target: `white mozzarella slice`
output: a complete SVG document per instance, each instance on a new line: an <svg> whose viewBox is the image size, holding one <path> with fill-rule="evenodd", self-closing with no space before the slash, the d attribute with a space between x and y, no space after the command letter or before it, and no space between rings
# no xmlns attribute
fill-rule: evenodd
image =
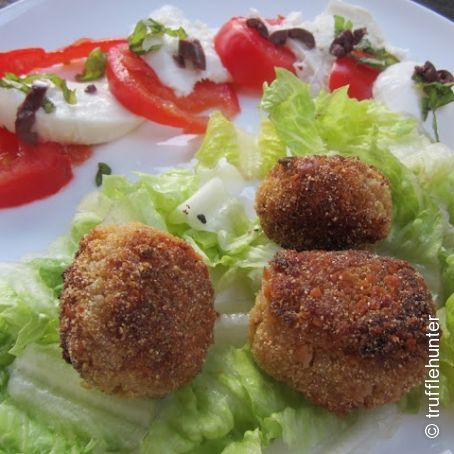
<svg viewBox="0 0 454 454"><path fill-rule="evenodd" d="M453 127L454 121L454 103L452 102L436 110L436 114L437 118L439 135L440 141L446 143L452 148L454 148L454 131ZM432 116L430 115L427 121L432 121Z"/></svg>
<svg viewBox="0 0 454 454"><path fill-rule="evenodd" d="M77 91L77 103L70 105L64 99L61 91L52 85L48 89L46 95L54 104L56 108L53 112L47 113L42 109L37 110L36 119L33 129L41 139L63 143L96 144L112 141L130 132L145 120L131 113L118 103L114 97L109 91L107 81L103 80L93 82L97 89L95 93L89 94L84 91L88 83L68 82L68 87ZM26 95L15 89L0 88L0 124L14 133L17 110Z"/></svg>
<svg viewBox="0 0 454 454"><path fill-rule="evenodd" d="M412 79L413 72L417 63L413 61L406 61L392 65L380 74L376 80L373 87L373 95L374 99L380 101L386 105L390 110L408 115L421 120L420 98L418 90L415 83Z"/></svg>
<svg viewBox="0 0 454 454"><path fill-rule="evenodd" d="M162 45L158 51L150 52L144 55L144 59L154 70L157 74L159 78L164 84L173 88L178 96L183 96L191 93L196 83L202 80L210 80L217 83L222 83L230 81L231 77L214 48L213 40L215 31L211 29L205 24L199 21L192 22L185 18L181 10L172 6L166 5L152 13L150 17L165 25L170 28L176 28L183 27L187 34L189 39L198 39L204 51L206 62L206 70L200 70L189 68L181 68L177 66L173 57L178 52L178 38L164 35Z"/></svg>
<svg viewBox="0 0 454 454"><path fill-rule="evenodd" d="M406 61L395 64L389 67L379 75L373 86L373 95L374 99L383 103L391 110L417 119L420 125L420 129L432 137L434 136L432 121L434 115L430 112L426 120L423 122L421 110L421 95L415 83L412 79L415 66L420 64L413 61ZM446 143L452 147L454 146L454 133L452 126L454 119L454 102L437 109L436 113L439 135L441 141Z"/></svg>

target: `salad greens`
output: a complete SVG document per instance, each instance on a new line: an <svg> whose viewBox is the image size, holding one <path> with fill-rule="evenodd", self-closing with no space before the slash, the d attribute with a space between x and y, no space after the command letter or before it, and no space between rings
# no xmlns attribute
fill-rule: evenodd
<svg viewBox="0 0 454 454"><path fill-rule="evenodd" d="M277 160L286 155L285 147L275 133L273 124L267 119L263 119L258 137L249 134L237 127L219 112L215 112L211 115L205 138L195 156L201 166L211 167L223 157L231 164L235 166L246 179L259 178L265 176Z"/></svg>
<svg viewBox="0 0 454 454"><path fill-rule="evenodd" d="M356 413L346 418L340 418L310 404L301 396L274 381L257 367L247 346L238 348L220 343L211 348L203 371L190 383L159 403L146 399L122 400L80 386L79 376L61 357L58 334L58 296L62 287L62 273L71 262L81 237L100 223L125 223L134 220L163 229L188 241L200 254L209 268L217 296L217 310L227 316L247 312L260 285L262 269L278 247L264 236L253 213L251 184L247 180L261 178L283 155L334 154L357 157L379 168L390 180L394 205L392 230L388 238L376 247L378 252L410 260L425 276L438 304L443 331L441 346L442 402L446 405L454 401L454 238L453 231L454 207L452 199L454 157L441 147L435 155L426 141L416 131L414 122L391 112L374 102L349 99L344 88L312 99L308 86L287 71L279 70L275 81L265 88L261 108L269 116L262 121L259 137L249 136L218 113L212 115L207 134L196 156L197 166L169 170L158 175L140 174L134 183L120 176L104 176L102 187L83 201L75 215L69 234L55 241L46 256L0 267L0 446L4 452L128 452L135 450L145 453L256 453L276 439L303 452L332 443L360 420L378 421L375 412ZM407 410L416 409L421 395L417 388L401 403ZM389 149L407 150L397 158ZM235 344L236 331L232 330L231 344ZM427 165L429 152L434 161ZM395 421L391 418L385 424L392 426ZM241 295L231 289L241 289Z"/></svg>

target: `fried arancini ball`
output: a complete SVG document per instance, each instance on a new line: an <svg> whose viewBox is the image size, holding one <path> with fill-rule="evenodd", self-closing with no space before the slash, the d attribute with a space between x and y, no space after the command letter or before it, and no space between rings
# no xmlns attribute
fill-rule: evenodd
<svg viewBox="0 0 454 454"><path fill-rule="evenodd" d="M347 158L339 156L310 156L306 157L288 157L279 160L257 190L255 207L265 234L284 248L300 250L318 249L333 250L361 247L369 243L373 243L386 237L390 229L392 212L392 203L388 179L374 168L355 158Z"/></svg>
<svg viewBox="0 0 454 454"><path fill-rule="evenodd" d="M213 330L216 314L213 307L214 293L206 266L188 243L167 233L138 223L120 226L108 225L96 227L82 239L75 260L64 275L64 288L61 295L60 334L64 358L72 364L86 382L108 393L116 393L127 397L144 396L160 397L191 381L201 368L209 346L213 340Z"/></svg>
<svg viewBox="0 0 454 454"><path fill-rule="evenodd" d="M428 355L427 331L430 317L435 313L430 294L422 277L405 261L377 256L368 252L351 250L331 252L321 251L299 252L288 250L278 252L264 271L264 281L255 305L250 314L249 336L252 352L258 364L271 376L303 394L314 403L340 414L362 407L370 408L399 400L404 393L423 380Z"/></svg>

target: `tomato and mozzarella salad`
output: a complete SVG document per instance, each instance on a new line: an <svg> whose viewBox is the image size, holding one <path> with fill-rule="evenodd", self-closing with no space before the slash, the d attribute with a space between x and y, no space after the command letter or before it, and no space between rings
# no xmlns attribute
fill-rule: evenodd
<svg viewBox="0 0 454 454"><path fill-rule="evenodd" d="M273 18L263 18L257 10L229 19L217 31L198 21L191 22L178 8L167 5L151 13L149 17L139 20L128 37L102 40L82 40L59 50L49 51L39 48L21 49L0 53L0 132L2 145L0 149L0 207L15 206L52 194L71 179L71 158L63 155L59 160L67 162L64 178L57 177L59 166L43 164L38 169L27 154L39 154L46 150L57 150L63 154L89 155L84 148L82 152L75 145L94 145L114 140L130 132L147 120L181 129L185 132L200 134L205 132L209 116L203 112L218 110L231 119L241 110L237 96L245 91L256 93L258 102L264 84L274 80L276 66L288 69L311 86L313 94L349 85L348 95L361 100L373 97L387 105L390 109L416 118L425 132L439 138L439 132L454 114L451 73L434 67L416 72L415 68L424 62L405 61L405 52L389 45L369 11L337 0L333 0L324 12L311 21L306 20L302 12L293 12ZM50 179L61 182L41 191L36 191L28 174L38 175L41 180ZM20 183L24 187L20 197L7 195ZM68 75L68 65L78 65L79 72ZM8 132L18 136L11 140Z"/></svg>

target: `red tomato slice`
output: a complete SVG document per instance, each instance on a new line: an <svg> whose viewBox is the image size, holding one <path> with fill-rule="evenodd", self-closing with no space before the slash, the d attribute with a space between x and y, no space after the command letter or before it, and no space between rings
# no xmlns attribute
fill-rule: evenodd
<svg viewBox="0 0 454 454"><path fill-rule="evenodd" d="M175 101L178 106L183 109L187 108L189 110L193 113L199 113L215 106L219 108L227 118L231 118L240 112L240 108L237 96L232 85L228 84L215 83L207 79L196 84L192 93L187 96L176 98Z"/></svg>
<svg viewBox="0 0 454 454"><path fill-rule="evenodd" d="M71 144L61 144L63 151L70 159L72 165L79 165L84 162L92 155L93 151L91 147L87 145Z"/></svg>
<svg viewBox="0 0 454 454"><path fill-rule="evenodd" d="M361 100L372 98L372 92L373 84L380 72L379 70L360 63L354 59L349 57L342 57L337 59L332 68L329 80L329 90L332 91L342 86L349 85L348 92L348 96Z"/></svg>
<svg viewBox="0 0 454 454"><path fill-rule="evenodd" d="M132 112L158 123L181 128L190 133L203 133L206 129L208 117L195 115L206 109L218 107L226 116L230 117L239 112L239 104L235 93L228 84L214 84L210 82L202 82L197 84L194 90L188 97L177 97L172 89L161 82L152 68L139 56L130 51L125 44L111 48L108 54L108 61L106 73L110 90L119 102Z"/></svg>
<svg viewBox="0 0 454 454"><path fill-rule="evenodd" d="M46 53L43 48L24 48L0 53L0 77L4 76L5 72L11 72L18 75L28 73L33 69L41 66L43 60L45 59Z"/></svg>
<svg viewBox="0 0 454 454"><path fill-rule="evenodd" d="M26 74L35 69L48 67L57 64L65 64L72 60L87 57L90 52L95 48L100 47L102 51L107 52L110 48L126 41L125 39L109 39L101 40L81 39L70 45L60 49L48 52L41 48L27 48L14 50L0 53L0 77L4 76L5 72L11 72L18 75L22 74Z"/></svg>
<svg viewBox="0 0 454 454"><path fill-rule="evenodd" d="M293 65L296 59L293 53L287 48L283 46L277 46L261 36L257 30L251 28L246 25L246 17L234 17L221 28L215 37L214 44L224 66L228 69L237 85L244 88L256 91L261 90L264 82L270 83L275 77L275 67L283 67L290 71L295 72ZM270 23L283 20L280 18L268 21Z"/></svg>
<svg viewBox="0 0 454 454"><path fill-rule="evenodd" d="M34 145L25 144L19 141L16 135L0 127L0 208L18 206L47 196L55 193L72 179L71 161L61 145L54 143L45 143Z"/></svg>
<svg viewBox="0 0 454 454"><path fill-rule="evenodd" d="M128 41L124 38L114 39L108 39L94 40L85 38L77 41L68 46L52 51L48 53L49 61L56 61L53 64L67 63L72 60L87 57L91 51L99 47L104 52L108 52L110 48L114 47L120 44L124 44Z"/></svg>

